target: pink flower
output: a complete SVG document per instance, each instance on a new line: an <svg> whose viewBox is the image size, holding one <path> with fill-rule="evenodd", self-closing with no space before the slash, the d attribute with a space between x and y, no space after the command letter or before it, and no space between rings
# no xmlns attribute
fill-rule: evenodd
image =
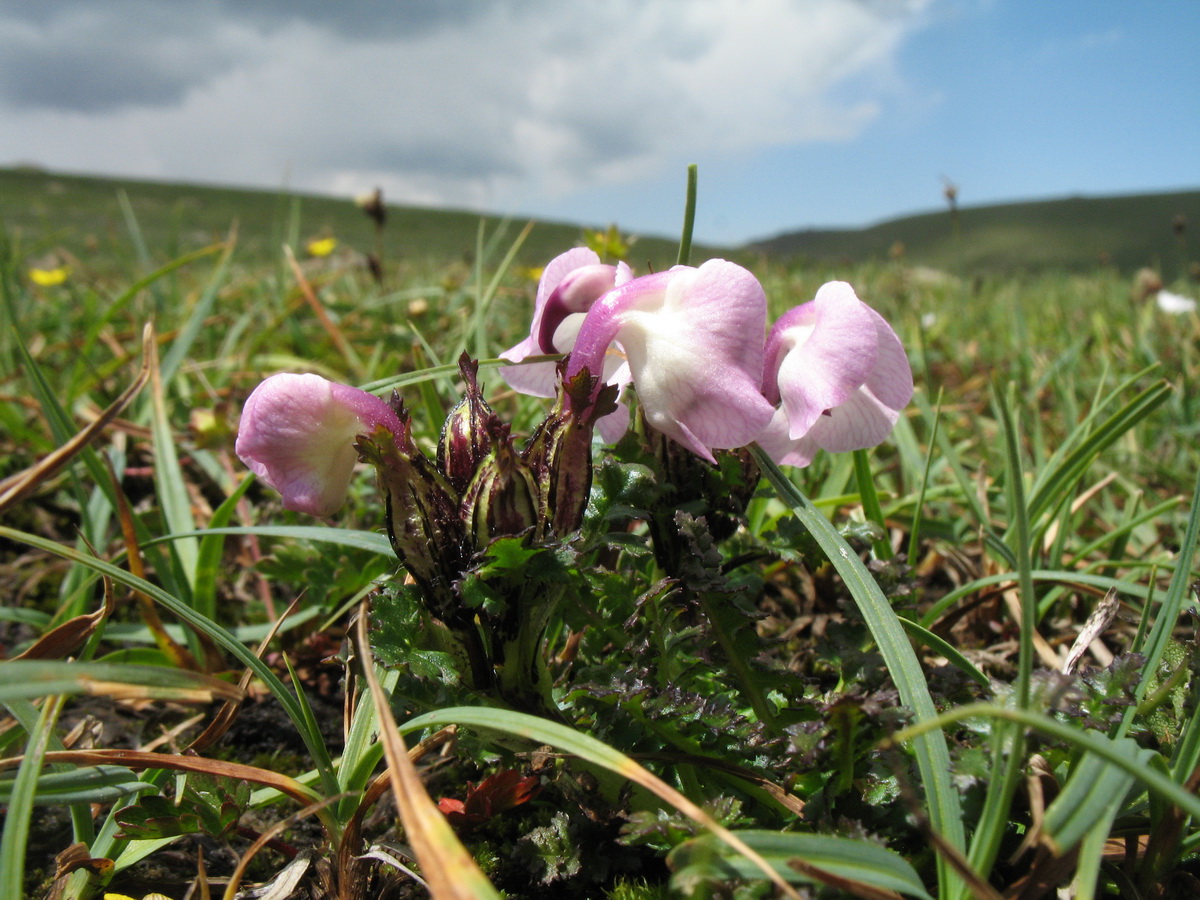
<svg viewBox="0 0 1200 900"><path fill-rule="evenodd" d="M631 279L632 273L626 264L602 265L597 254L588 248L576 248L559 255L547 265L539 282L529 337L500 354L503 359L519 362L530 356L571 352L585 315L594 302L614 287ZM501 368L501 375L514 390L534 396L555 397L557 388L556 362L545 362ZM610 443L619 439L628 428L629 409L620 401L617 410L601 419L596 425L603 438ZM614 349L606 358L599 375L605 383L614 384L622 391L629 381L629 371L621 354Z"/></svg>
<svg viewBox="0 0 1200 900"><path fill-rule="evenodd" d="M398 418L386 402L357 388L335 383L313 374L278 374L265 379L252 393L243 407L235 451L248 467L282 495L284 507L315 516L329 516L343 504L357 456L355 437L382 427L396 435L404 433Z"/></svg>
<svg viewBox="0 0 1200 900"><path fill-rule="evenodd" d="M819 289L814 300L788 311L775 323L766 341L764 395L778 407L766 429L756 440L777 463L801 466L809 465L818 449L837 453L878 445L890 432L914 390L909 363L899 339L884 319L857 297L852 287L844 282L830 282Z"/></svg>
<svg viewBox="0 0 1200 900"><path fill-rule="evenodd" d="M591 305L574 341L567 372L569 378L586 367L590 374L602 371L613 343L625 354L645 419L650 425L709 461L713 461L711 449L739 447L752 441L770 421L773 406L761 396L766 300L759 282L744 268L723 260L710 260L698 268L681 266L621 283Z"/></svg>

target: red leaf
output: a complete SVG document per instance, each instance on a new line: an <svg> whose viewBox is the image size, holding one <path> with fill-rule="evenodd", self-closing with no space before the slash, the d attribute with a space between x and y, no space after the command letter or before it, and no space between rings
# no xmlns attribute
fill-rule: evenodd
<svg viewBox="0 0 1200 900"><path fill-rule="evenodd" d="M523 777L516 770L503 770L488 777L477 786L468 781L465 802L450 798L439 799L438 806L453 825L476 825L486 821L494 815L522 804L533 798L540 791L540 780L535 776Z"/></svg>

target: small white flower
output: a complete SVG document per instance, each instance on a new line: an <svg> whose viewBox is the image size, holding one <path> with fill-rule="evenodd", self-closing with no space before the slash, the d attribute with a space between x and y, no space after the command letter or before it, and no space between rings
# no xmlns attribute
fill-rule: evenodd
<svg viewBox="0 0 1200 900"><path fill-rule="evenodd" d="M1157 306L1162 312L1176 315L1190 313L1196 310L1196 300L1179 294L1164 290L1160 290L1157 295Z"/></svg>

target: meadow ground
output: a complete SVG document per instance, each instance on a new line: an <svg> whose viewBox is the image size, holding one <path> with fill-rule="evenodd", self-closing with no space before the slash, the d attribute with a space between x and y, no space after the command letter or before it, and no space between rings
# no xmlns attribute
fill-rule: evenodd
<svg viewBox="0 0 1200 900"><path fill-rule="evenodd" d="M731 896L1044 897L1069 884L1077 897L1191 897L1200 892L1200 713L1194 601L1200 317L1163 313L1129 270L950 275L895 260L838 266L746 257L776 314L810 298L824 281L846 280L893 325L910 355L917 393L885 445L778 471L762 458L729 454L715 470L639 434L597 452L584 527L566 543L503 538L466 564L453 590L468 613L432 616L391 555L380 488L366 469L355 477L347 506L322 521L281 509L278 494L251 478L232 450L242 401L266 374L301 370L403 397L418 445L433 456L444 418L463 394L458 355L479 358L484 397L519 437L532 433L551 403L507 390L490 359L526 334L535 285L530 246L547 259L581 235L485 225L470 253L385 254L375 276L363 262L375 239L370 227L326 256L308 255L302 210L283 206L270 244L244 249L235 233L183 247L142 229L133 210L97 244L11 228L0 246L0 511L0 801L7 805L0 851L0 896L183 895L193 881L214 891L295 877L292 897L422 896L416 871L438 896L587 897ZM503 667L482 676L462 654L462 630L475 628L494 657L518 605L548 596L534 649L548 680L536 695L509 688ZM1195 296L1179 265L1169 288Z"/></svg>

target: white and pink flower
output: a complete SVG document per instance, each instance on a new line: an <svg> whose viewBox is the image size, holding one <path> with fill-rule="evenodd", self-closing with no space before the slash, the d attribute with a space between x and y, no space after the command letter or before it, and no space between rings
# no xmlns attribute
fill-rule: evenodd
<svg viewBox="0 0 1200 900"><path fill-rule="evenodd" d="M315 516L329 516L343 504L358 455L355 445L356 435L372 432L381 426L397 436L404 432L396 413L382 399L356 388L326 380L315 374L276 374L261 382L244 404L234 451L249 468L282 495L284 507Z"/></svg>
<svg viewBox="0 0 1200 900"><path fill-rule="evenodd" d="M818 451L843 452L874 446L887 437L913 393L912 375L905 352L896 334L881 316L858 298L851 286L844 282L830 282L819 289L814 300L792 309L776 322L766 341L764 395L777 409L765 430L757 438L758 444L778 463L806 467Z"/></svg>

